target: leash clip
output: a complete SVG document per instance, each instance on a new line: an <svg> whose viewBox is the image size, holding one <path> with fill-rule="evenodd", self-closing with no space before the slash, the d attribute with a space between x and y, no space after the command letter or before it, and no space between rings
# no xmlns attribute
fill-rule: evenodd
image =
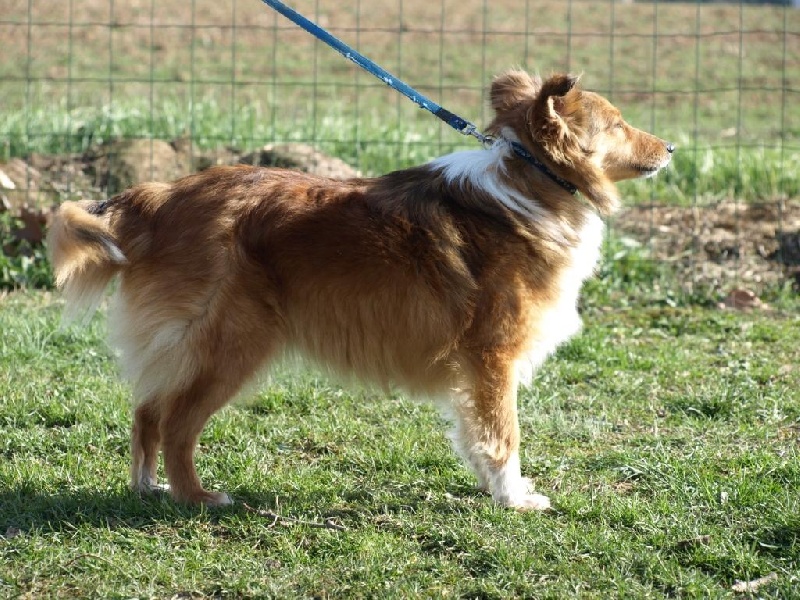
<svg viewBox="0 0 800 600"><path fill-rule="evenodd" d="M491 148L497 141L495 137L489 134L478 134L474 136L481 142L481 143L485 149Z"/></svg>
<svg viewBox="0 0 800 600"><path fill-rule="evenodd" d="M459 132L465 135L475 137L483 146L488 148L493 144L494 140L492 136L481 133L474 124L468 123L465 127L459 130Z"/></svg>

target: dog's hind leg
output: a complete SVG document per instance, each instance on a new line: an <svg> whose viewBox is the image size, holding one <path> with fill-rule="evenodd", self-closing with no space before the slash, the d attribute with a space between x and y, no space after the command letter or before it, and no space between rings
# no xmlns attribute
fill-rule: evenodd
<svg viewBox="0 0 800 600"><path fill-rule="evenodd" d="M193 367L186 374L183 385L161 398L159 413L159 429L165 470L173 498L177 501L195 504L220 505L233 503L226 493L208 491L204 489L195 469L194 456L197 441L208 419L231 400L279 350L282 344L280 321L276 313L257 300L253 300L244 295L220 297L219 306L225 309L209 312L202 322L196 323L183 341L176 345L173 351L190 357L176 362Z"/></svg>
<svg viewBox="0 0 800 600"><path fill-rule="evenodd" d="M176 500L188 503L214 505L231 503L227 494L209 492L203 488L194 466L195 447L205 424L214 413L227 404L267 361L279 351L283 343L281 320L276 310L259 297L260 288L252 293L234 280L229 286L221 287L202 304L194 299L194 305L181 298L154 308L130 292L131 298L123 296L115 312L117 325L112 337L122 352L121 363L133 385L135 398L140 399L135 411L131 439L131 487L140 493L168 489ZM160 447L169 487L157 483L157 455Z"/></svg>
<svg viewBox="0 0 800 600"><path fill-rule="evenodd" d="M499 504L524 510L544 510L550 507L549 498L532 492L530 480L522 477L520 470L519 447L520 437L517 413L517 383L513 368L507 368L501 360L494 365L483 365L477 372L471 389L463 390L453 402L457 423L451 436L456 450L476 473L479 487L490 492L494 500Z"/></svg>
<svg viewBox="0 0 800 600"><path fill-rule="evenodd" d="M176 501L194 504L203 504L211 506L231 504L233 500L225 493L208 491L204 489L195 469L194 455L199 436L210 417L230 401L252 376L258 367L264 364L266 352L252 347L252 353L231 351L230 345L225 351L226 344L220 344L220 349L211 353L205 366L189 385L162 402L159 427L165 470L171 494Z"/></svg>
<svg viewBox="0 0 800 600"><path fill-rule="evenodd" d="M160 423L165 470L170 486L171 494L176 501L194 504L221 505L233 503L226 493L205 491L195 470L194 454L199 435L210 417L230 400L236 390L213 378L205 377L198 377L184 390L170 397L163 405Z"/></svg>
<svg viewBox="0 0 800 600"><path fill-rule="evenodd" d="M166 489L167 486L159 486L157 482L157 462L160 443L159 416L158 397L152 397L137 407L135 411L131 439L132 463L131 470L131 488L140 493L148 493Z"/></svg>
<svg viewBox="0 0 800 600"><path fill-rule="evenodd" d="M164 464L171 494L176 501L194 504L219 505L231 504L232 500L226 493L205 491L195 470L194 455L199 436L210 417L230 401L272 354L269 350L268 337L261 338L261 342L244 347L234 341L240 333L231 328L217 339L218 345L209 351L195 377L181 390L166 397L161 401L159 427ZM252 325L253 331L260 328L256 325Z"/></svg>

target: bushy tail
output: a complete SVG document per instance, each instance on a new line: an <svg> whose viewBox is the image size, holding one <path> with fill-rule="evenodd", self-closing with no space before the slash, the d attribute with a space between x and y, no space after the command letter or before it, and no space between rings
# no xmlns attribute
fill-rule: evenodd
<svg viewBox="0 0 800 600"><path fill-rule="evenodd" d="M89 207L98 205L88 202L64 202L55 216L48 233L48 247L57 287L63 290L66 302L63 321L70 322L79 317L88 318L99 305L106 287L112 278L127 261L119 247L105 217L88 212Z"/></svg>

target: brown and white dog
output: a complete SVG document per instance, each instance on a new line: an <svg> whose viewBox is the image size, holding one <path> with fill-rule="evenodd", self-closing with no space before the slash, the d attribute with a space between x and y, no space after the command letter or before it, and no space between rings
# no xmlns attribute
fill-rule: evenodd
<svg viewBox="0 0 800 600"><path fill-rule="evenodd" d="M198 438L209 417L231 400L245 383L285 351L298 353L331 370L440 401L454 421L453 445L498 504L523 509L546 509L549 498L535 493L520 472L517 391L521 371L533 372L558 345L580 330L576 303L582 282L594 272L604 227L601 218L619 205L614 181L653 175L670 162L673 145L628 125L605 98L579 88L575 77L559 74L542 81L521 71L510 71L494 79L489 97L496 116L486 131L497 138L490 148L453 153L417 167L377 177L340 181L286 170L240 166L212 168L171 183L144 183L101 203L63 203L48 236L57 283L66 292L67 317L96 308L109 281L118 273L121 281L109 314L112 343L120 349L123 372L132 383L136 406L132 434L131 486L141 492L156 491L159 448L173 497L178 501L218 505L232 502L227 494L205 490L196 474L193 457Z"/></svg>

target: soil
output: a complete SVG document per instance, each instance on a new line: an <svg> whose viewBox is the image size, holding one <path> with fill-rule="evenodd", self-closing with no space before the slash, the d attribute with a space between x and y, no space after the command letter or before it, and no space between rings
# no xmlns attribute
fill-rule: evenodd
<svg viewBox="0 0 800 600"><path fill-rule="evenodd" d="M254 152L243 153L233 149L223 149L212 152L198 153L193 150L191 142L181 139L170 142L146 139L127 139L96 147L84 154L48 156L33 154L26 160L16 158L0 166L0 212L9 212L21 218L23 225L13 233L16 238L25 240L33 245L41 244L53 209L66 200L99 200L104 199L142 181L168 181L216 165L248 164L258 166L276 166L295 169L329 177L342 178L358 176L359 172L340 159L324 155L308 145L292 143L268 145Z"/></svg>
<svg viewBox="0 0 800 600"><path fill-rule="evenodd" d="M682 207L658 205L629 207L623 210L614 220L612 225L620 235L627 236L648 249L653 259L670 264L683 282L690 286L698 284L719 289L727 289L736 286L758 290L791 281L800 286L800 200L777 200L766 203L745 204L733 201L704 206Z"/></svg>

